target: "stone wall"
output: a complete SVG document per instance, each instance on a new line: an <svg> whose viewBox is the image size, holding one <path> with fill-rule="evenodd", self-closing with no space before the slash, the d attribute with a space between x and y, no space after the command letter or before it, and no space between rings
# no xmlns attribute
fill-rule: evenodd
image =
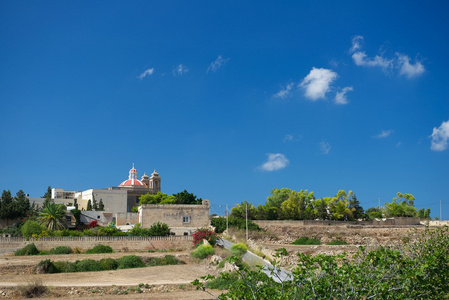
<svg viewBox="0 0 449 300"><path fill-rule="evenodd" d="M374 226L401 226L420 225L420 218L410 218L391 218L379 220L367 221L343 221L321 220L253 220L253 222L263 228L272 226L293 227L291 228L306 226L351 226L355 225Z"/></svg>
<svg viewBox="0 0 449 300"><path fill-rule="evenodd" d="M193 248L193 240L192 236L180 236L158 237L120 237L45 237L37 239L31 238L28 240L22 237L16 238L12 237L6 238L0 238L0 249L9 249L13 250L22 248L28 244L34 243L39 250L49 250L58 246L70 246L72 249L77 248L83 251L92 248L96 245L100 244L109 246L116 251L120 250L137 251L146 251L152 249L170 249L185 250Z"/></svg>
<svg viewBox="0 0 449 300"><path fill-rule="evenodd" d="M139 223L139 214L137 213L133 213L127 212L129 213L117 213L116 216L116 224L117 226L132 225Z"/></svg>

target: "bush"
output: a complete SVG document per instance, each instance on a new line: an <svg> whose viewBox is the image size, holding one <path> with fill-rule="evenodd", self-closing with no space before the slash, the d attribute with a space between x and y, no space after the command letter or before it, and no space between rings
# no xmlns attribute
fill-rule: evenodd
<svg viewBox="0 0 449 300"><path fill-rule="evenodd" d="M53 264L57 271L57 272L54 273L67 273L76 272L76 263L65 261L55 261L57 262L53 262Z"/></svg>
<svg viewBox="0 0 449 300"><path fill-rule="evenodd" d="M169 236L170 234L170 229L166 223L156 222L158 223L154 223L149 229L149 235L152 236Z"/></svg>
<svg viewBox="0 0 449 300"><path fill-rule="evenodd" d="M52 254L69 254L73 253L73 251L70 247L66 246L57 246L57 247L50 250L49 253Z"/></svg>
<svg viewBox="0 0 449 300"><path fill-rule="evenodd" d="M200 245L197 249L192 252L192 256L199 259L203 259L206 258L206 257L214 254L214 250L212 246L210 245Z"/></svg>
<svg viewBox="0 0 449 300"><path fill-rule="evenodd" d="M33 281L35 282L31 282L26 285L22 285L18 286L18 290L19 290L21 296L25 298L38 298L47 292L47 287L42 284L42 282L38 281Z"/></svg>
<svg viewBox="0 0 449 300"><path fill-rule="evenodd" d="M217 242L219 238L219 236L213 231L206 228L200 228L192 235L193 237L193 242L196 247L197 243L204 241L202 240L206 240L208 241L210 245L214 246Z"/></svg>
<svg viewBox="0 0 449 300"><path fill-rule="evenodd" d="M300 237L302 238L299 238L290 244L297 245L321 245L321 244L320 240L311 238L304 237Z"/></svg>
<svg viewBox="0 0 449 300"><path fill-rule="evenodd" d="M14 252L15 257L16 256L33 255L38 255L39 253L39 252L34 243L32 243L25 246L25 247Z"/></svg>
<svg viewBox="0 0 449 300"><path fill-rule="evenodd" d="M218 277L212 280L207 283L207 287L211 289L225 290L229 289L232 285L234 283L239 280L240 280L238 275L236 272L232 272L227 274L223 273Z"/></svg>
<svg viewBox="0 0 449 300"><path fill-rule="evenodd" d="M118 265L118 269L138 268L145 267L146 267L146 265L141 258L135 255L131 255L127 256L124 256L118 259L117 258Z"/></svg>
<svg viewBox="0 0 449 300"><path fill-rule="evenodd" d="M247 251L247 247L246 245L241 243L238 243L231 246L231 251L235 256L242 257Z"/></svg>
<svg viewBox="0 0 449 300"><path fill-rule="evenodd" d="M38 235L40 235L45 228L42 226L41 225L39 222L31 220L27 220L22 226L20 230L21 230L23 236L27 238L31 237L33 234Z"/></svg>
<svg viewBox="0 0 449 300"><path fill-rule="evenodd" d="M110 258L104 258L100 260L100 263L104 269L105 270L114 270L118 268L118 264L117 260Z"/></svg>
<svg viewBox="0 0 449 300"><path fill-rule="evenodd" d="M341 240L337 240L327 243L327 245L347 245L349 244L345 241Z"/></svg>
<svg viewBox="0 0 449 300"><path fill-rule="evenodd" d="M175 257L171 255L165 255L163 258L155 257L146 258L145 262L147 266L154 266L173 265L177 265L180 263L178 259Z"/></svg>
<svg viewBox="0 0 449 300"><path fill-rule="evenodd" d="M58 269L54 266L53 262L49 259L45 260L43 260L38 263L34 268L35 273L41 274L54 273L58 273Z"/></svg>
<svg viewBox="0 0 449 300"><path fill-rule="evenodd" d="M95 260L89 259L84 259L86 260L77 261L76 264L76 272L83 272L98 271L102 271L104 270L103 267L100 262Z"/></svg>
<svg viewBox="0 0 449 300"><path fill-rule="evenodd" d="M99 244L92 248L87 250L86 253L89 254L107 253L112 253L113 251L111 247L106 245Z"/></svg>

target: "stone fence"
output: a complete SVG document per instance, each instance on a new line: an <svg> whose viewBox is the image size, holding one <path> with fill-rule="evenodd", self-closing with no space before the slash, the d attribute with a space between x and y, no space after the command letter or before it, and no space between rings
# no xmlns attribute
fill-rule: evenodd
<svg viewBox="0 0 449 300"><path fill-rule="evenodd" d="M292 227L317 226L355 226L359 225L368 226L390 226L397 227L415 225L420 225L420 219L411 217L407 218L399 217L401 218L390 218L378 220L368 221L344 221L322 220L253 220L254 223L263 228L271 226Z"/></svg>
<svg viewBox="0 0 449 300"><path fill-rule="evenodd" d="M189 236L148 237L108 236L86 236L84 237L50 237L32 238L28 239L21 237L0 237L0 249L9 249L13 250L22 248L28 244L34 243L39 250L49 250L58 246L68 246L73 249L78 248L81 252L94 247L99 244L110 246L113 250L136 251L155 249L170 249L185 250L193 248L193 237Z"/></svg>

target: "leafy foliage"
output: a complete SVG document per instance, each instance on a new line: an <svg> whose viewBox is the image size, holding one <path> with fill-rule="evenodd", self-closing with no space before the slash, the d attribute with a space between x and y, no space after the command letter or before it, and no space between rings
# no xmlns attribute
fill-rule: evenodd
<svg viewBox="0 0 449 300"><path fill-rule="evenodd" d="M221 233L225 231L226 229L226 218L224 217L216 217L211 219L211 225L215 227L215 232L217 233ZM228 221L228 226L231 227L241 229L245 229L246 227L246 221L243 217L243 219L231 216L229 216ZM248 230L259 231L262 229L255 223L250 220L248 220Z"/></svg>
<svg viewBox="0 0 449 300"><path fill-rule="evenodd" d="M447 226L443 228L428 229L424 232L412 232L409 238L411 242L392 247L379 247L369 251L362 246L350 261L345 254L333 255L320 254L314 257L303 253L298 254L298 265L292 272L291 278L278 282L269 277L260 270L244 269L237 271L238 279L233 279L224 273L222 275L230 284L227 288L227 292L220 295L218 299L445 299L449 291L449 250L449 230ZM206 285L196 280L192 283L205 290ZM207 281L213 280L214 276L206 276Z"/></svg>
<svg viewBox="0 0 449 300"><path fill-rule="evenodd" d="M349 244L345 241L341 240L337 240L330 242L325 245L345 245Z"/></svg>
<svg viewBox="0 0 449 300"><path fill-rule="evenodd" d="M38 222L30 219L26 221L25 222L21 228L21 232L23 236L28 238L34 235L40 235L45 228Z"/></svg>
<svg viewBox="0 0 449 300"><path fill-rule="evenodd" d="M214 254L214 250L212 246L210 245L200 245L192 252L192 256L199 259L203 259L209 256Z"/></svg>
<svg viewBox="0 0 449 300"><path fill-rule="evenodd" d="M12 196L10 191L3 190L2 194L0 198L0 219L12 219L25 217L28 213L30 209L30 203L25 193L21 189L17 192L15 197Z"/></svg>
<svg viewBox="0 0 449 300"><path fill-rule="evenodd" d="M88 250L85 252L88 254L105 253L112 253L113 251L111 247L106 245L99 244Z"/></svg>
<svg viewBox="0 0 449 300"><path fill-rule="evenodd" d="M65 206L61 204L57 204L53 202L49 202L44 206L39 214L39 219L45 227L46 227L50 230L52 230L63 229L65 226L64 222L65 210L66 212Z"/></svg>
<svg viewBox="0 0 449 300"><path fill-rule="evenodd" d="M24 247L23 248L16 251L14 253L15 256L35 255L39 254L39 252L34 243L30 243L32 244L29 244Z"/></svg>
<svg viewBox="0 0 449 300"><path fill-rule="evenodd" d="M290 244L297 245L320 245L321 243L321 241L320 240L306 237L303 237L299 238Z"/></svg>
<svg viewBox="0 0 449 300"><path fill-rule="evenodd" d="M242 257L247 251L248 249L246 245L242 243L238 243L233 245L232 244L230 251L231 249L232 254L238 257Z"/></svg>
<svg viewBox="0 0 449 300"><path fill-rule="evenodd" d="M118 269L138 268L145 267L146 267L146 265L141 258L135 255L128 255L130 256L125 256L121 258L117 259L118 265Z"/></svg>
<svg viewBox="0 0 449 300"><path fill-rule="evenodd" d="M213 231L206 228L200 228L192 235L193 237L193 242L196 247L198 243L204 241L202 240L206 240L213 246L215 245L219 238L219 236Z"/></svg>

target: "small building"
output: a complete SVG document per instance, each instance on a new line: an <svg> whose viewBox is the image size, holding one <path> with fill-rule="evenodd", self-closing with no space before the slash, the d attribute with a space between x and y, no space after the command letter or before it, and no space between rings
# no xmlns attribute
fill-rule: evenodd
<svg viewBox="0 0 449 300"><path fill-rule="evenodd" d="M210 207L209 200L203 200L201 205L193 204L144 204L140 206L138 214L139 218L139 222L143 228L150 228L154 223L159 222L166 223L169 227L172 233L176 235L191 235L199 228L210 226L210 220L209 215Z"/></svg>

